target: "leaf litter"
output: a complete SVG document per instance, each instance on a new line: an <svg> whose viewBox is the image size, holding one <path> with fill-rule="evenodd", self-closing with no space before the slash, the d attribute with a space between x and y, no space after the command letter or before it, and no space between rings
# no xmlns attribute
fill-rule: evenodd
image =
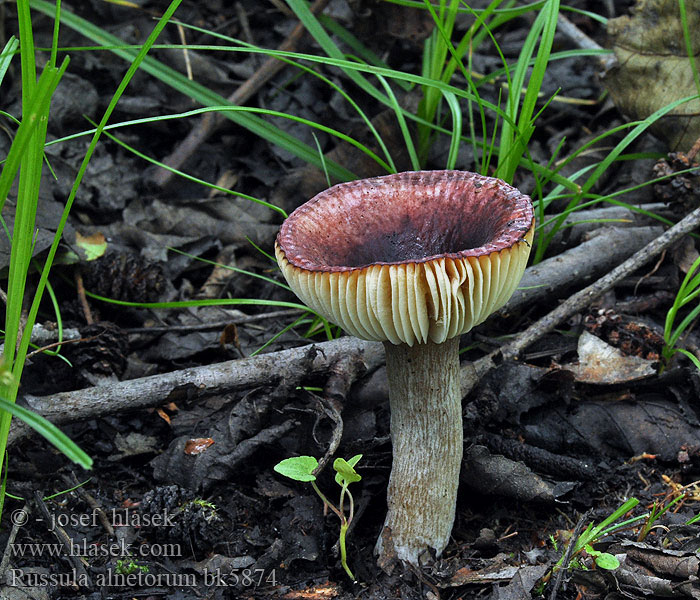
<svg viewBox="0 0 700 600"><path fill-rule="evenodd" d="M568 547L577 517L593 507L589 522L602 522L626 497L635 496L647 507L687 495L645 540L635 541L635 530L610 534L594 546L620 559L620 569L605 571L584 553L565 575L558 598L625 593L698 598L697 523L690 524L700 501L689 485L700 473L699 377L693 370L676 363L660 377L653 375L660 343L642 317L661 325L669 298L657 295L688 261L668 256L658 277L642 272L629 287L619 286L602 311L635 299L636 311L592 312L567 325L571 330L542 338L518 363L507 362L487 376L465 400L466 453L453 539L444 556L419 574L409 571L387 575L377 570L371 549L384 517L382 502L391 461L384 369L369 373L348 390L333 394L341 414L342 432L322 393L329 375L307 376L303 368L274 371L266 385L198 400L185 385L163 401L164 418L151 409L77 422L66 429L99 463L83 494L70 492L45 501L54 512L92 515L96 505L107 514L173 515L174 527L115 527L116 537L135 548L172 543L170 555L137 561L155 573L194 575L198 591L212 598L400 598L539 597L543 580ZM215 267L197 259L218 260L275 278L275 267L250 244L269 250L280 220L275 212L226 196L207 196L190 182L156 190L145 176L147 165L108 141L96 155L65 238L67 248L78 235L103 234L108 246L103 258L58 267L56 287L65 326L78 328L83 341L64 351L72 365L38 354L28 367L23 392L30 397L250 355L290 322L288 317L263 318L268 307L155 309L119 308L89 299L96 321L89 330L72 281L79 268L87 291L125 301L158 302L222 295L296 301L285 289L240 275L212 277ZM288 211L327 185L323 174L271 148L234 125L225 125L184 168L214 182L231 170L236 191L267 199ZM322 455L338 437L338 457L364 453L348 557L361 584L351 585L340 567L334 525L314 495L273 475L272 466L289 455ZM347 25L402 69L420 63L419 47L426 34L423 12L409 13L386 3L353 1ZM33 489L47 495L68 488L65 478L72 468L35 438L13 447L8 482L12 492L31 500ZM320 120L336 118L352 130L347 110L312 81L296 82L283 70L258 102ZM533 142L532 155L548 157L551 140L569 122L566 144L574 148L587 129L602 130L624 122L614 108L555 106ZM47 152L60 180L42 185L44 209L34 253L41 258L66 191L84 151L82 142L72 141ZM105 55L85 52L75 56L75 77L66 84L101 106L110 85L87 83L119 80L122 64ZM190 102L144 76L119 106L127 117L186 109ZM254 59L211 58L200 53L194 57L195 76L223 92L256 68ZM106 3L88 2L76 10L136 43L151 17ZM549 85L590 100L601 94L590 65L578 58L552 71ZM187 124L128 130L128 141L161 157L188 132ZM541 307L529 305L518 313L490 322L462 343L487 347L540 313ZM5 585L1 597L96 598L104 591L96 587ZM671 148L687 151L698 136L691 117L674 117L657 133ZM684 173L647 200L679 202L686 212L696 205L693 176ZM320 136L325 155L362 176L378 174L364 156ZM215 26L224 14L238 34L245 34L240 16L221 3L188 6L188 17ZM62 529L71 540L98 547L113 542L106 526L70 522ZM396 150L397 167L409 166L393 115L373 107L372 122ZM253 0L241 2L259 43L274 48L281 39ZM609 73L605 80L621 113L642 119L659 106L637 107L624 97L624 75ZM635 68L638 50L626 37L635 27L609 21L619 62ZM46 574L70 569L68 560L13 556L11 567ZM110 590L112 598L145 594L189 598L193 589L144 585ZM53 543L52 533L36 519L18 533L21 543ZM527 21L516 21L503 44L515 56L527 32ZM53 134L74 130L77 116L72 103L65 101ZM260 316L261 320L237 325L235 335L205 326L239 316ZM92 577L116 568L118 555L94 557L88 569ZM274 341L270 351L307 343L298 331L288 331ZM675 63L655 48L653 58L665 74ZM691 163L669 154L666 164L674 172ZM391 31L378 35L372 18L389 13L379 21ZM474 64L487 66L496 56L476 54ZM633 19L660 9L650 2ZM172 329L154 336L145 332L150 326ZM6 515L24 503L7 499ZM66 27L66 43L83 43ZM326 470L319 475L321 487L333 481ZM287 24L287 16L274 12L276 25ZM637 94L635 99L655 101L656 94ZM668 149L650 138L656 153ZM692 20L696 4L686 2ZM243 575L260 577L254 586ZM473 159L465 148L464 167ZM495 101L497 88L484 93ZM465 360L478 354L465 348Z"/></svg>

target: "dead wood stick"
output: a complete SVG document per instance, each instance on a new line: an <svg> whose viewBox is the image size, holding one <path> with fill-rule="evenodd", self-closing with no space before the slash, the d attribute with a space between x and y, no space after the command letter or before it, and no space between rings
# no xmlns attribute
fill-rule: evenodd
<svg viewBox="0 0 700 600"><path fill-rule="evenodd" d="M583 309L595 299L696 228L700 225L700 208L697 208L677 223L597 281L576 293L556 308L521 333L511 342L503 347L472 363L465 364L462 368L462 392L465 396L487 372L506 360L517 359L521 352L532 343L554 329L560 323Z"/></svg>
<svg viewBox="0 0 700 600"><path fill-rule="evenodd" d="M16 537L21 527L27 523L29 512L29 504L25 501L24 507L20 511L14 510L11 518L12 528L8 537L6 546L0 562L0 583L6 581L6 572L10 564L10 560L14 555L13 548Z"/></svg>
<svg viewBox="0 0 700 600"><path fill-rule="evenodd" d="M649 225L661 225L659 221L655 220L624 206L613 205L573 211L567 215L556 215L548 216L546 220L550 222L563 216L562 226L555 232L549 243L549 248L557 248L570 247L583 241L587 235L602 227L611 226L621 228ZM667 205L663 203L649 203L639 206L645 210L660 215L671 218L672 214Z"/></svg>
<svg viewBox="0 0 700 600"><path fill-rule="evenodd" d="M233 325L247 324L269 319L274 319L300 315L303 311L300 309L285 309L252 315L245 315L241 313L240 316L232 315L230 319L189 325L175 325L129 328L124 331L129 334L151 334L155 335L163 333L182 332L197 332L201 331L222 329L228 325L235 324Z"/></svg>
<svg viewBox="0 0 700 600"><path fill-rule="evenodd" d="M358 354L369 372L384 362L384 351L382 343L363 341L349 336L328 342L304 346L257 356L198 367L69 392L65 392L43 397L24 396L29 407L56 424L71 422L124 411L155 407L173 401L217 394L224 394L256 386L271 385L290 377L295 368L307 368L309 352L315 353L306 374L325 371L342 358ZM9 437L10 444L26 436L31 429L15 418Z"/></svg>
<svg viewBox="0 0 700 600"><path fill-rule="evenodd" d="M319 400L326 414L334 423L333 432L326 451L319 461L318 465L313 474L319 474L334 455L341 441L344 425L341 414L343 406L353 384L365 371L365 366L358 354L343 357L330 367L330 374L324 388L324 394Z"/></svg>
<svg viewBox="0 0 700 600"><path fill-rule="evenodd" d="M54 525L51 530L58 542L63 548L66 559L72 566L80 580L88 582L90 587L92 587L92 581L85 568L88 564L86 559L76 554L73 550L75 545L72 539L63 527L57 523L47 506L39 491L35 490L33 494L35 504L42 515L44 522L48 525Z"/></svg>
<svg viewBox="0 0 700 600"><path fill-rule="evenodd" d="M552 575L556 573L555 579L552 585L551 590L550 600L556 600L557 595L563 581L563 576L567 569L577 542L590 515L591 511L589 510L581 516L575 527L564 555L560 564L556 565L545 576L544 581L548 582Z"/></svg>
<svg viewBox="0 0 700 600"><path fill-rule="evenodd" d="M602 227L595 231L595 236L578 245L528 268L525 272L518 288L507 303L497 314L504 315L517 311L524 307L549 298L557 294L561 297L567 288L585 284L611 270L661 234L663 230L661 226L621 227Z"/></svg>
<svg viewBox="0 0 700 600"><path fill-rule="evenodd" d="M186 137L178 145L173 152L164 159L164 164L178 170L184 163L214 132L224 122L225 117L218 113L211 112L204 115ZM242 104L252 97L260 88L284 67L286 63L270 55L255 73L231 94L227 99L231 104L238 105ZM305 30L303 24L298 23L289 35L278 48L279 51L293 51L301 39ZM152 181L161 188L166 186L175 174L171 171L158 167L152 177ZM313 14L318 14L325 8L330 0L315 0L310 9Z"/></svg>
<svg viewBox="0 0 700 600"><path fill-rule="evenodd" d="M562 14L558 15L557 31L565 36L580 48L592 50L605 50L597 42L588 36ZM616 61L615 55L610 54L599 56L600 63L604 71L610 68Z"/></svg>

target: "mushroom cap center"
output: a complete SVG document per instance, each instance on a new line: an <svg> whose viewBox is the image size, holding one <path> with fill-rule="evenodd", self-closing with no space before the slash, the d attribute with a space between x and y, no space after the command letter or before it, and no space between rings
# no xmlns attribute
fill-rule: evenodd
<svg viewBox="0 0 700 600"><path fill-rule="evenodd" d="M426 171L403 173L337 185L319 194L293 212L281 227L278 241L290 263L298 267L314 271L339 271L356 269L375 264L396 264L427 261L438 256L462 257L483 255L510 247L522 239L532 226L533 212L529 198L500 180L462 171Z"/></svg>

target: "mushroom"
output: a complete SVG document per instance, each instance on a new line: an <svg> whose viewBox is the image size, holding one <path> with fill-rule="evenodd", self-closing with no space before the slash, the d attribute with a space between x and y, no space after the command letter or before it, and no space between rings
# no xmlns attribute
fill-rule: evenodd
<svg viewBox="0 0 700 600"><path fill-rule="evenodd" d="M459 354L459 337L504 305L518 285L526 265L534 232L534 215L530 198L501 180L463 171L408 172L338 184L322 192L295 210L282 225L275 244L276 259L293 292L309 307L359 339L384 341L390 401L393 459L388 488L388 513L376 548L380 564L389 565L396 559L417 565L421 554L431 548L438 557L447 545L454 520L463 444Z"/></svg>

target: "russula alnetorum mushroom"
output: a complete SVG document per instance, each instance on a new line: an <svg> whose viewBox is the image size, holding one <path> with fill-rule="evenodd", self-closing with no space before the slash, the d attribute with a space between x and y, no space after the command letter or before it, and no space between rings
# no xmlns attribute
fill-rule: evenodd
<svg viewBox="0 0 700 600"><path fill-rule="evenodd" d="M321 193L295 210L283 224L276 240L276 257L289 286L306 305L360 339L384 341L390 393L393 462L388 488L388 514L377 547L381 558L393 556L416 565L421 552L431 549L439 556L447 544L454 520L463 441L458 347L459 337L506 303L521 279L530 251L535 226L531 199L502 181L459 170L403 173L340 184Z"/></svg>

